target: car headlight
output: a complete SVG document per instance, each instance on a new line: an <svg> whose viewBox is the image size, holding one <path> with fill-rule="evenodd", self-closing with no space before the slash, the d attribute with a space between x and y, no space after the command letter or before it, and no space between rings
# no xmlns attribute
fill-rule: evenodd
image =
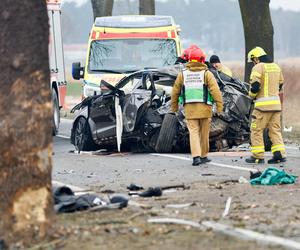
<svg viewBox="0 0 300 250"><path fill-rule="evenodd" d="M86 83L83 88L83 93L84 97L86 97L100 94L101 93L100 86L88 84Z"/></svg>

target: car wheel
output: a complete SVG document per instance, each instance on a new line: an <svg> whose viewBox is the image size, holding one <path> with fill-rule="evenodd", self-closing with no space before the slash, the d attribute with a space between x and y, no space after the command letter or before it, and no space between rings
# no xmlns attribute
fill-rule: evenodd
<svg viewBox="0 0 300 250"><path fill-rule="evenodd" d="M57 94L55 90L53 88L52 93L52 97L53 113L53 126L52 133L54 136L57 135L59 128L60 120L60 116L59 103Z"/></svg>
<svg viewBox="0 0 300 250"><path fill-rule="evenodd" d="M264 145L265 147L265 151L271 151L272 144L271 140L269 136L269 129L264 129L263 135Z"/></svg>
<svg viewBox="0 0 300 250"><path fill-rule="evenodd" d="M166 114L162 123L155 148L156 152L161 153L168 153L172 152L177 131L178 127L178 122L176 116L172 114Z"/></svg>
<svg viewBox="0 0 300 250"><path fill-rule="evenodd" d="M80 117L76 123L75 127L74 128L74 145L77 151L88 151L95 150L96 146L92 138L89 124L88 124L86 119L84 117Z"/></svg>

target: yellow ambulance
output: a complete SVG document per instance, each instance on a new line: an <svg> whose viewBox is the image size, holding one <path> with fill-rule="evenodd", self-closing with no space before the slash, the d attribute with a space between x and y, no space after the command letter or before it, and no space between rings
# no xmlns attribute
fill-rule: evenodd
<svg viewBox="0 0 300 250"><path fill-rule="evenodd" d="M114 85L127 74L146 68L158 68L174 64L178 56L181 56L181 44L179 34L180 29L175 23L171 16L132 15L130 16L118 16L102 17L96 18L89 36L88 48L85 66L81 67L80 63L73 63L72 70L73 79L83 79L83 97L101 93L100 84L102 79Z"/></svg>

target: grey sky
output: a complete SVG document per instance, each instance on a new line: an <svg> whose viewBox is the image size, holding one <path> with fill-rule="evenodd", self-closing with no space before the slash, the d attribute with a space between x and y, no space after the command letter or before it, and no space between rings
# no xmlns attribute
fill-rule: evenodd
<svg viewBox="0 0 300 250"><path fill-rule="evenodd" d="M285 10L287 10L300 11L300 0L271 0L271 5L270 3L271 8L281 8ZM75 2L79 5L89 0L62 0L62 2ZM160 1L166 1L164 0L157 0ZM218 0L213 0L216 1Z"/></svg>

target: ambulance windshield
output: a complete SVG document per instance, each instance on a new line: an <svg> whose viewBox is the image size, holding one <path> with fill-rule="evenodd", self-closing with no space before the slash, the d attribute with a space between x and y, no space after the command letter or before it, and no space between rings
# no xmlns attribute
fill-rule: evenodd
<svg viewBox="0 0 300 250"><path fill-rule="evenodd" d="M169 39L116 39L114 40L98 40L92 41L90 51L88 67L89 72L101 73L101 71L116 71L122 73L126 73L148 68L157 68L174 64L177 58L177 52L175 40Z"/></svg>

